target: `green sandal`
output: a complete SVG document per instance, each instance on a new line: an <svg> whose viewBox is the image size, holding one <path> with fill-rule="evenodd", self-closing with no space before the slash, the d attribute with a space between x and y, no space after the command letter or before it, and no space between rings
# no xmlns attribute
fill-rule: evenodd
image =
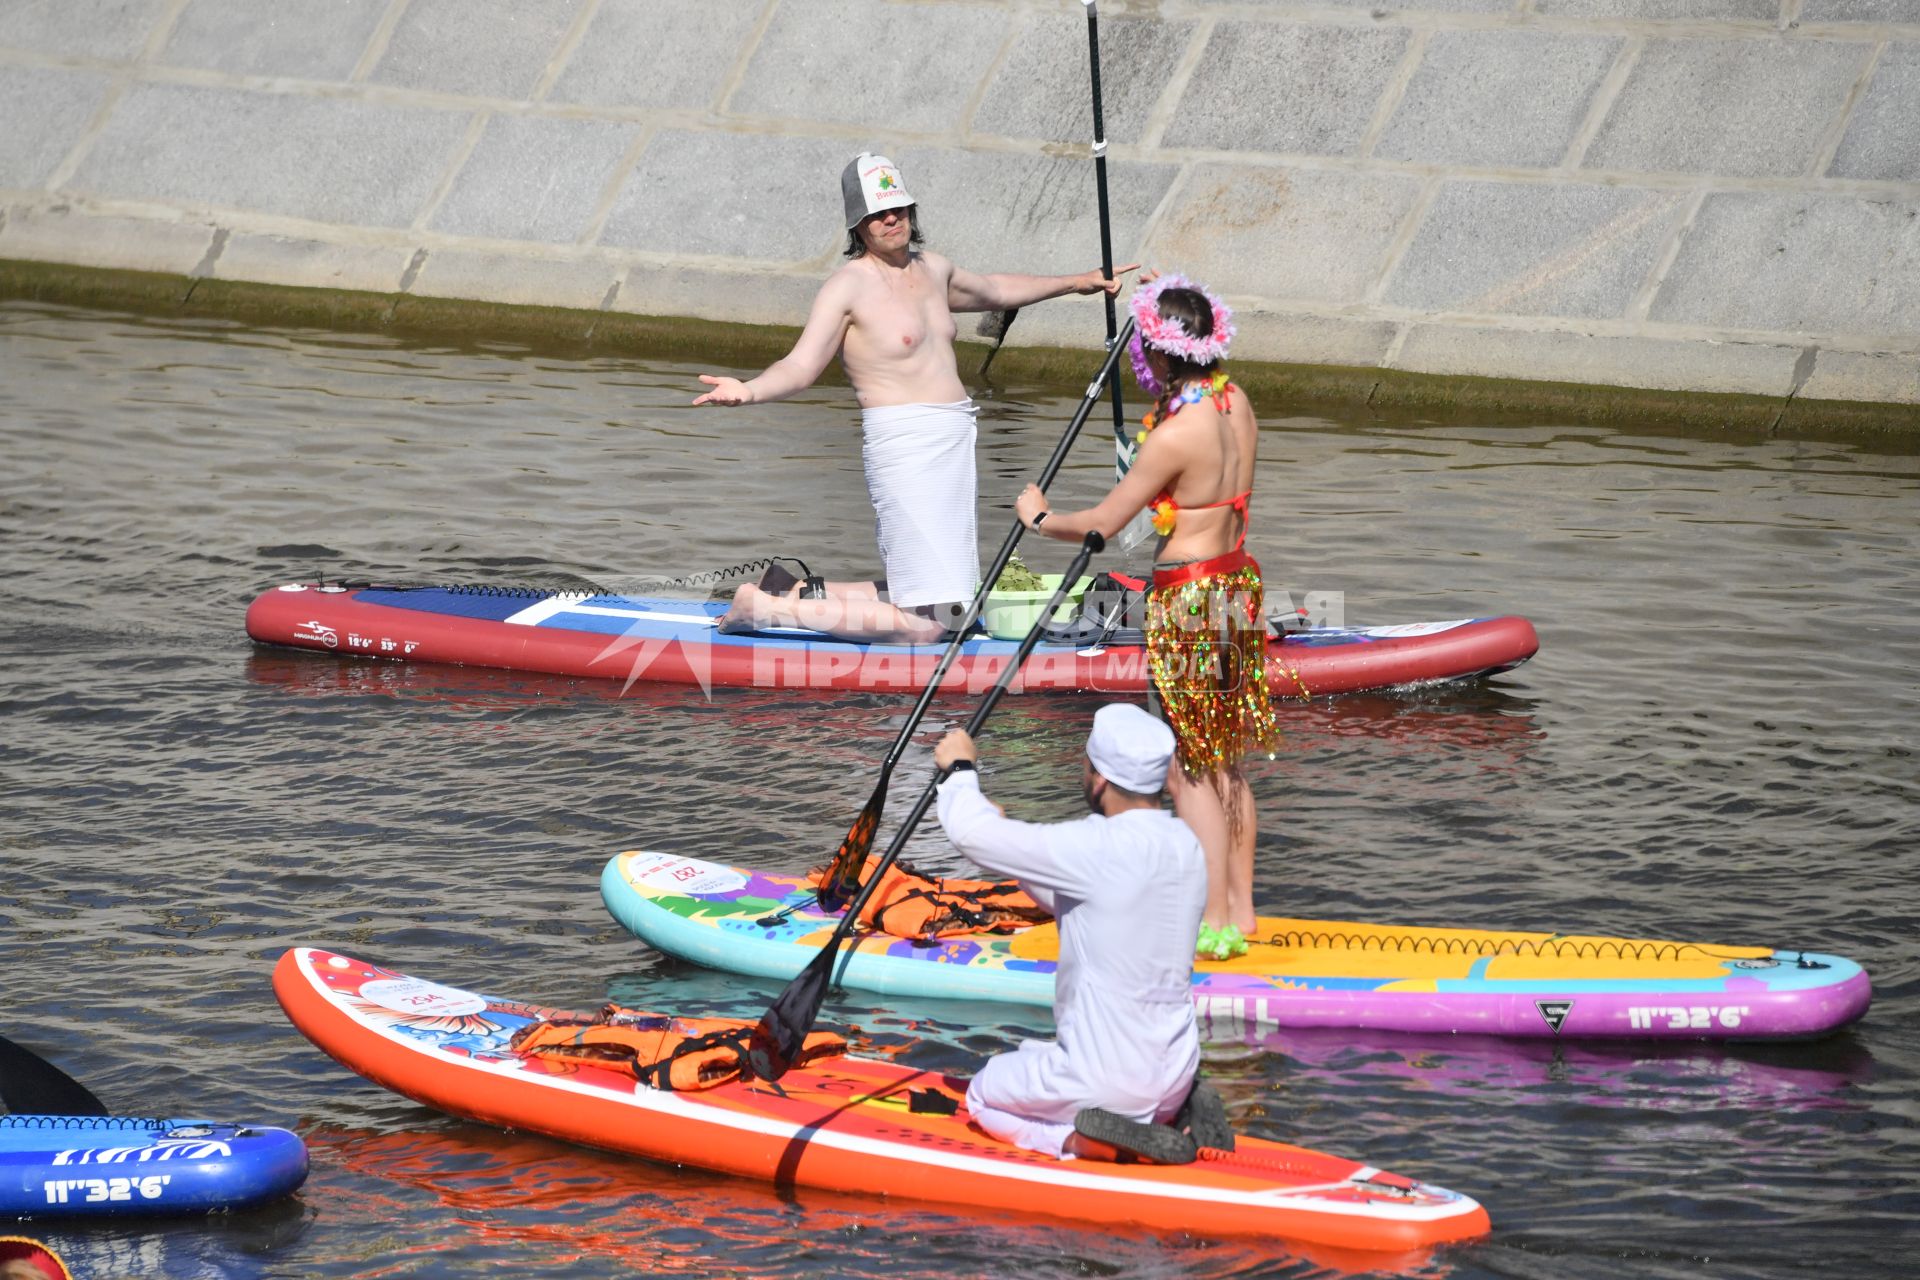
<svg viewBox="0 0 1920 1280"><path fill-rule="evenodd" d="M1235 926L1231 924L1217 928L1202 923L1195 949L1196 958L1221 962L1247 953L1248 945L1242 932Z"/></svg>
<svg viewBox="0 0 1920 1280"><path fill-rule="evenodd" d="M1202 923L1195 949L1196 958L1214 961L1224 961L1246 954L1249 947L1244 935L1236 926L1230 924L1217 928Z"/></svg>

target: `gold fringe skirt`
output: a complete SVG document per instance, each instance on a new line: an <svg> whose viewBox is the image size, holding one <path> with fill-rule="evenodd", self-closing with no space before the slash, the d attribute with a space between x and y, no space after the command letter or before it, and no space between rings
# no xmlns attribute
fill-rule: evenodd
<svg viewBox="0 0 1920 1280"><path fill-rule="evenodd" d="M1242 550L1156 573L1147 605L1146 639L1150 673L1167 720L1176 735L1181 763L1189 775L1196 776L1229 768L1255 751L1273 757L1280 744L1280 734L1266 679L1268 638L1259 565Z"/></svg>

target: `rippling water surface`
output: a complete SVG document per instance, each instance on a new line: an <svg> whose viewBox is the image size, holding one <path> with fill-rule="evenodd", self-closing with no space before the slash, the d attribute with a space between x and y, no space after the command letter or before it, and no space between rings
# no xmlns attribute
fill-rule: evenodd
<svg viewBox="0 0 1920 1280"><path fill-rule="evenodd" d="M272 961L294 941L326 942L449 983L576 1008L607 1000L755 1016L774 988L668 962L615 927L600 905L596 874L612 852L643 845L794 872L825 857L865 798L910 698L662 688L255 651L241 628L245 603L267 585L317 574L552 584L718 568L783 549L839 574L876 569L849 396L833 387L755 411L691 411L694 368L613 356L578 358L0 303L0 850L0 1031L46 1052L119 1111L195 1113L297 1126L314 1152L306 1189L280 1207L208 1220L38 1227L89 1277L590 1274L1237 1276L1327 1274L1340 1263L1268 1243L1111 1231L770 1188L493 1131L428 1112L332 1064L285 1024L268 988ZM1564 427L1292 417L1267 403L1252 547L1278 585L1344 593L1350 623L1514 612L1534 619L1544 646L1534 663L1488 683L1285 706L1286 754L1258 768L1261 902L1270 913L1768 943L1847 954L1873 972L1877 1002L1858 1029L1812 1045L1659 1048L1295 1033L1208 1048L1208 1064L1244 1129L1345 1153L1469 1192L1490 1207L1494 1235L1412 1266L1419 1276L1899 1276L1920 1219L1917 714L1920 710L1920 463L1909 448ZM1050 696L1003 703L986 742L994 795L1023 817L1072 817L1089 699ZM1048 1027L1044 1011L853 995L828 1008L907 1061L955 1071ZM1057 392L982 388L982 534L997 546L1011 498L1044 461L1073 405ZM1073 504L1100 493L1110 453L1088 438L1055 492ZM923 785L937 732L969 707L942 703L895 778L897 796ZM938 832L921 833L918 856L940 863Z"/></svg>

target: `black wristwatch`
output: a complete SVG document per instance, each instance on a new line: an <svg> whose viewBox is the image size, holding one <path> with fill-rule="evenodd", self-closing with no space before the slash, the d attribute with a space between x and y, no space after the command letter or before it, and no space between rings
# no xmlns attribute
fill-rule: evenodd
<svg viewBox="0 0 1920 1280"><path fill-rule="evenodd" d="M957 758L948 768L949 777L963 771L977 772L977 765L974 760L966 758Z"/></svg>
<svg viewBox="0 0 1920 1280"><path fill-rule="evenodd" d="M1050 510L1044 510L1038 513L1031 523L1030 529L1034 531L1039 531L1044 520L1051 514Z"/></svg>

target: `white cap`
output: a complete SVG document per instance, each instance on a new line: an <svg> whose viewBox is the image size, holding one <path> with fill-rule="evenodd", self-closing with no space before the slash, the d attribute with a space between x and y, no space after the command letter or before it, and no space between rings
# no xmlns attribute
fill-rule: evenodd
<svg viewBox="0 0 1920 1280"><path fill-rule="evenodd" d="M848 230L852 230L865 218L889 209L909 207L916 203L904 188L899 171L886 157L863 152L848 163L842 174L842 191Z"/></svg>
<svg viewBox="0 0 1920 1280"><path fill-rule="evenodd" d="M1097 710L1087 744L1087 755L1096 772L1121 788L1148 796L1163 790L1176 743L1171 727L1136 704L1110 704Z"/></svg>

